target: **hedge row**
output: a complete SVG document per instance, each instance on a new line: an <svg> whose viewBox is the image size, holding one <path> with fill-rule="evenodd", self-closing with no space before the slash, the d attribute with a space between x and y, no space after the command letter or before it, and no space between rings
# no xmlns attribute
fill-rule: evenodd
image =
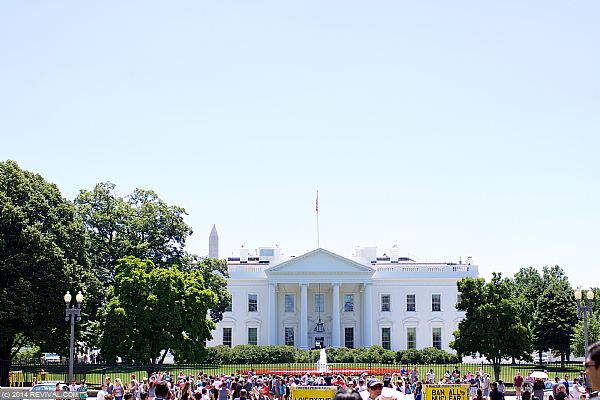
<svg viewBox="0 0 600 400"><path fill-rule="evenodd" d="M344 347L326 349L328 363L376 363L429 364L433 363L448 364L459 363L460 359L456 355L432 347L419 350L414 349L394 351L384 349L380 346L373 346L369 349L363 348L350 349ZM221 345L208 348L207 362L215 364L245 364L249 363L262 364L287 363L316 363L320 355L320 350L301 350L288 346L264 346L240 345L232 348Z"/></svg>

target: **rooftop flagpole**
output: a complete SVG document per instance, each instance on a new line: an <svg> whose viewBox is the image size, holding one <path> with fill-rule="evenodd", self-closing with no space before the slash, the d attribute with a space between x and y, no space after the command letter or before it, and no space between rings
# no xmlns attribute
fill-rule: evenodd
<svg viewBox="0 0 600 400"><path fill-rule="evenodd" d="M316 213L317 231L317 248L321 247L320 246L319 239L319 214L318 193L318 189L317 192L315 207Z"/></svg>

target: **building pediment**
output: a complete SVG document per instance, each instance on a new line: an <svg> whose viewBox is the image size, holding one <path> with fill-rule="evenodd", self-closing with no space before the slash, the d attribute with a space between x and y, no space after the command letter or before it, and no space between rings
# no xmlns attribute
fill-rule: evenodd
<svg viewBox="0 0 600 400"><path fill-rule="evenodd" d="M357 262L321 248L312 251L269 268L265 270L267 276L272 275L280 275L325 274L340 274L365 275L371 276L376 271L369 266Z"/></svg>

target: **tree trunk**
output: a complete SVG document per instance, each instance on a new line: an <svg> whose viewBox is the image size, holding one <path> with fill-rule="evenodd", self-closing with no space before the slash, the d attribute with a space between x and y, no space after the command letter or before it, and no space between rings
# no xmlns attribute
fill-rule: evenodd
<svg viewBox="0 0 600 400"><path fill-rule="evenodd" d="M493 367L496 383L499 379L500 381L500 373L501 371L500 360L493 360Z"/></svg>
<svg viewBox="0 0 600 400"><path fill-rule="evenodd" d="M0 350L0 387L9 387L9 372L11 368L12 364L12 345L14 342L14 338L10 337L7 341L1 345Z"/></svg>

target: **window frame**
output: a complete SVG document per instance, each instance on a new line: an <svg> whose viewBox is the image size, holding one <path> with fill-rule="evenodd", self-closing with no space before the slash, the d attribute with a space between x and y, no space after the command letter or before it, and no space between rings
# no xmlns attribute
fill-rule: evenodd
<svg viewBox="0 0 600 400"><path fill-rule="evenodd" d="M416 294L406 294L406 312L416 312ZM411 300L413 301L409 302L409 298L413 299ZM409 308L411 307L408 307L412 305L412 309Z"/></svg>
<svg viewBox="0 0 600 400"><path fill-rule="evenodd" d="M434 312L440 312L442 311L441 304L441 294L435 293L431 295L431 311ZM434 299L434 296L437 296L437 303Z"/></svg>
<svg viewBox="0 0 600 400"><path fill-rule="evenodd" d="M355 340L354 327L344 327L344 347L348 348L353 349L355 345ZM349 339L348 333L351 332L351 339Z"/></svg>
<svg viewBox="0 0 600 400"><path fill-rule="evenodd" d="M381 312L391 312L391 295L389 294L381 294L380 297L380 303L381 307L380 308ZM384 298L387 298L387 309L384 309Z"/></svg>
<svg viewBox="0 0 600 400"><path fill-rule="evenodd" d="M325 311L325 294L323 293L314 293L314 298L313 296L314 304L314 312L317 313L324 313ZM318 303L317 298L321 298L322 302ZM320 306L319 308L317 307Z"/></svg>
<svg viewBox="0 0 600 400"><path fill-rule="evenodd" d="M286 346L290 346L294 347L295 345L295 331L294 327L286 326L288 327L284 327L284 343ZM291 344L288 343L288 330L291 330Z"/></svg>
<svg viewBox="0 0 600 400"><path fill-rule="evenodd" d="M222 344L232 348L232 338L233 328L231 327L223 327L222 330ZM229 343L226 343L226 334L225 336L226 329L229 333Z"/></svg>
<svg viewBox="0 0 600 400"><path fill-rule="evenodd" d="M249 293L248 296L248 312L258 312L258 294L254 293ZM251 296L256 296L255 301L254 307L256 308L253 310L251 308Z"/></svg>
<svg viewBox="0 0 600 400"><path fill-rule="evenodd" d="M248 328L247 326L247 344L250 345L258 345L258 328L253 326L249 326ZM251 336L250 334L251 330L254 330L255 334L255 343L251 343Z"/></svg>
<svg viewBox="0 0 600 400"><path fill-rule="evenodd" d="M284 296L284 312L289 313L295 313L295 303L296 305L295 298L295 294L291 293L286 293ZM288 310L288 304L287 299L290 298L291 298L292 303L291 306L291 310Z"/></svg>
<svg viewBox="0 0 600 400"><path fill-rule="evenodd" d="M391 327L381 327L381 346L386 350L391 350L392 342L392 334ZM384 331L387 331L387 336L388 334L387 340L384 339Z"/></svg>
<svg viewBox="0 0 600 400"><path fill-rule="evenodd" d="M416 327L407 327L406 330L406 346L407 350L414 349L418 348L417 347L417 331ZM413 336L412 345L411 347L411 336Z"/></svg>
<svg viewBox="0 0 600 400"><path fill-rule="evenodd" d="M442 344L443 346L442 339L442 327L432 327L432 331L431 329L432 335L432 347L439 349L442 349ZM436 346L435 339L436 331L439 331L439 346L440 347Z"/></svg>
<svg viewBox="0 0 600 400"><path fill-rule="evenodd" d="M344 312L354 312L354 294L352 293L346 293L348 294L344 294ZM348 303L347 297L350 297L350 303ZM350 307L348 307L348 304L350 304Z"/></svg>

